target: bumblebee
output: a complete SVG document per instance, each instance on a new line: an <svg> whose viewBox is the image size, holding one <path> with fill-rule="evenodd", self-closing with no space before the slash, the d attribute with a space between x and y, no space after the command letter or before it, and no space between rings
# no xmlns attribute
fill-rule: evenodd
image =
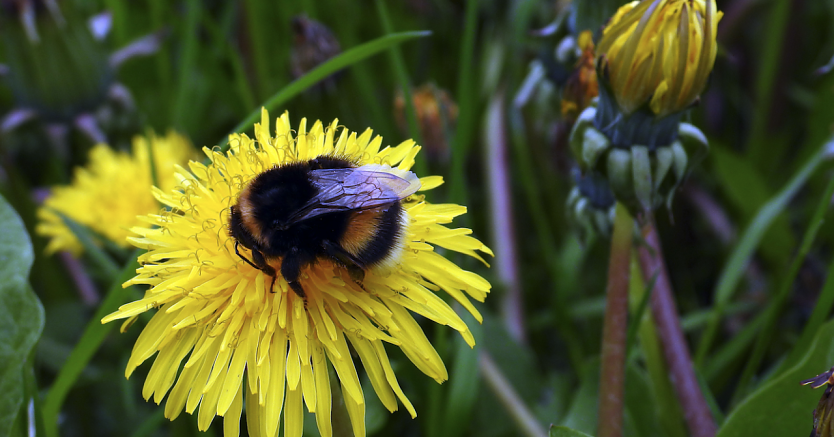
<svg viewBox="0 0 834 437"><path fill-rule="evenodd" d="M341 157L323 155L311 160L274 167L259 174L246 185L230 210L229 232L235 241L235 253L253 267L273 277L270 290L274 289L277 273L273 263L280 260L280 274L298 296L305 298L305 292L299 280L301 270L325 258L346 269L352 280L361 285L366 270L395 262L402 249L407 216L400 202L421 188L420 181L414 173L377 164L358 166L353 162ZM239 252L239 245L251 250L251 260Z"/></svg>

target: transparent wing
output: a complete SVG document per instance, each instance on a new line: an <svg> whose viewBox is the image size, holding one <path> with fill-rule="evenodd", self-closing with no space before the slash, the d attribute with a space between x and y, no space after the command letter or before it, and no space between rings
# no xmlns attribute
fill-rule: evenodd
<svg viewBox="0 0 834 437"><path fill-rule="evenodd" d="M372 164L356 168L332 169L317 169L310 172L311 182L318 190L318 194L289 219L289 224L330 212L369 209L401 200L415 193L421 186L419 179L413 172L393 168L383 165Z"/></svg>

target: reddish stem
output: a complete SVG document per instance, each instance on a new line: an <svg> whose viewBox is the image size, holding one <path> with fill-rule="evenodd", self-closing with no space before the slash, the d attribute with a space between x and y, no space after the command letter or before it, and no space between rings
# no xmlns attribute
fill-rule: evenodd
<svg viewBox="0 0 834 437"><path fill-rule="evenodd" d="M645 243L638 248L641 269L647 282L654 280L654 287L651 297L652 310L659 337L675 389L685 417L686 422L692 437L715 437L717 427L698 383L688 347L681 326L667 270L665 265L658 234L652 217L647 215L642 222L642 233Z"/></svg>
<svg viewBox="0 0 834 437"><path fill-rule="evenodd" d="M622 437L625 363L628 310L628 294L630 278L630 263L633 220L624 206L618 203L616 207L616 215L611 247L606 295L606 306L603 330L599 405L599 437Z"/></svg>

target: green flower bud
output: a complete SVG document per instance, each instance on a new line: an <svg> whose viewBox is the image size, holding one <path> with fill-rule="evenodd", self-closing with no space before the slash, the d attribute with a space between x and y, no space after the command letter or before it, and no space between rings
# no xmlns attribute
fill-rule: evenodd
<svg viewBox="0 0 834 437"><path fill-rule="evenodd" d="M572 189L568 197L567 206L568 221L578 232L581 240L586 241L593 235L611 236L614 219L615 198L604 176L592 172L583 176L576 170L574 177L576 184Z"/></svg>
<svg viewBox="0 0 834 437"><path fill-rule="evenodd" d="M689 168L706 154L708 147L706 138L700 130L688 123L681 123L675 116L658 120L635 113L628 120L619 122L611 113L606 115L605 99L601 99L599 107L589 107L580 115L568 141L583 171L596 172L606 177L616 198L627 206L633 214L641 211L655 209L664 204L670 208L675 192L685 177Z"/></svg>

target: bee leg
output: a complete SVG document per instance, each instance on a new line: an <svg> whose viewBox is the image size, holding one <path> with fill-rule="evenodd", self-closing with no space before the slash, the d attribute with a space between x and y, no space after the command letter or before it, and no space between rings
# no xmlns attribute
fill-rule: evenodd
<svg viewBox="0 0 834 437"><path fill-rule="evenodd" d="M239 247L240 242L236 241L234 247L236 255L246 262L251 266L256 269L260 270L263 268L256 265L251 261L239 252ZM255 252L253 249L253 253Z"/></svg>
<svg viewBox="0 0 834 437"><path fill-rule="evenodd" d="M263 255L260 251L256 250L252 250L252 255L254 263L256 268L262 271L266 274L275 277L276 273L275 269L267 263Z"/></svg>
<svg viewBox="0 0 834 437"><path fill-rule="evenodd" d="M235 245L235 251L238 256L254 268L260 270L266 274L272 276L272 280L269 291L274 293L274 287L277 277L275 269L267 263L263 255L259 250L251 249L254 262L251 261L240 253L238 247L239 244L236 240Z"/></svg>
<svg viewBox="0 0 834 437"><path fill-rule="evenodd" d="M277 275L273 275L270 287L270 291L271 293L275 293L274 287L277 279Z"/></svg>
<svg viewBox="0 0 834 437"><path fill-rule="evenodd" d="M296 256L288 255L282 260L281 269L281 273L284 278L293 291L306 302L306 295L298 279L299 279L301 266L301 260Z"/></svg>
<svg viewBox="0 0 834 437"><path fill-rule="evenodd" d="M365 276L365 271L360 267L354 264L350 264L346 266L349 274L352 280L361 286Z"/></svg>
<svg viewBox="0 0 834 437"><path fill-rule="evenodd" d="M365 272L360 261L356 259L353 255L329 241L325 241L323 244L327 254L338 263L345 267L351 279L364 290L362 282L365 276Z"/></svg>

